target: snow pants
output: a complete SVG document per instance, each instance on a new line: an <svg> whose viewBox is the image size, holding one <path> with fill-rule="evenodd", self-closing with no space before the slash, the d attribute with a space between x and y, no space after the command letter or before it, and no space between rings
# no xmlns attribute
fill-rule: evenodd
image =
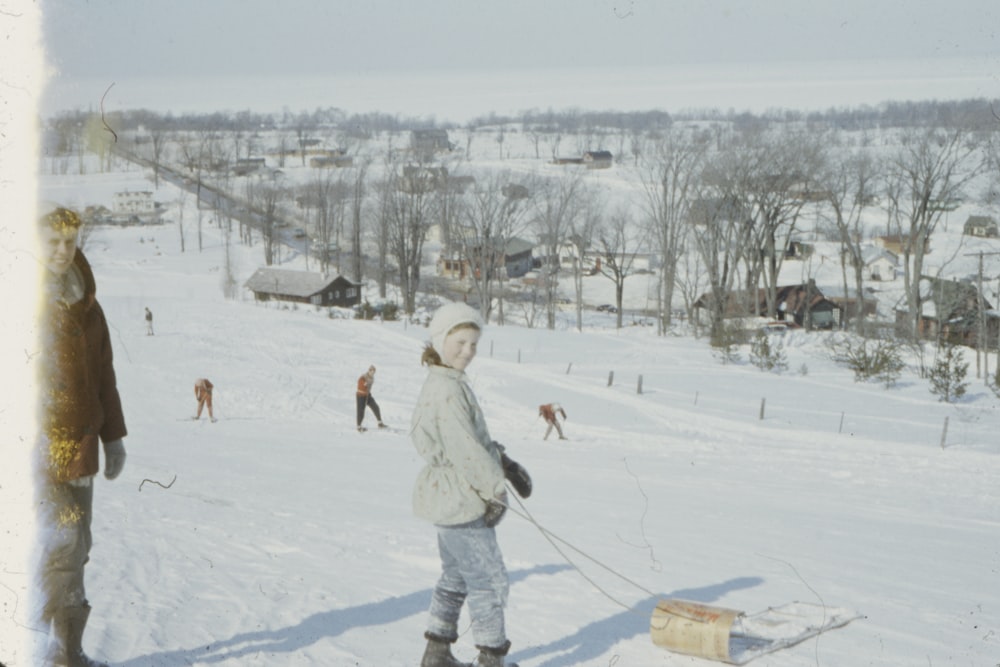
<svg viewBox="0 0 1000 667"><path fill-rule="evenodd" d="M211 390L206 392L202 392L198 399L198 404L196 414L196 419L200 418L203 408L207 407L208 414L210 418L214 418L213 412L212 395Z"/></svg>
<svg viewBox="0 0 1000 667"><path fill-rule="evenodd" d="M370 407L378 422L381 423L382 419L380 413L380 409L377 403L371 395L364 395L356 394L357 404L357 426L361 427L364 417L366 407Z"/></svg>
<svg viewBox="0 0 1000 667"><path fill-rule="evenodd" d="M547 426L545 434L543 438L546 441L554 427L556 431L557 431L560 439L565 439L560 425L557 420L551 421L546 421Z"/></svg>
<svg viewBox="0 0 1000 667"><path fill-rule="evenodd" d="M42 537L42 571L41 575L44 621L49 621L60 609L85 606L84 567L88 561L92 543L91 527L93 503L93 479L81 482L65 483L47 485L43 492L42 506L44 514L41 521Z"/></svg>
<svg viewBox="0 0 1000 667"><path fill-rule="evenodd" d="M454 526L437 526L439 550L442 564L442 573L433 593L429 613L428 632L449 639L457 638L458 621L463 603L467 601L476 646L499 647L506 643L504 612L509 590L508 576L496 538L495 528L486 526L482 518L473 522Z"/></svg>

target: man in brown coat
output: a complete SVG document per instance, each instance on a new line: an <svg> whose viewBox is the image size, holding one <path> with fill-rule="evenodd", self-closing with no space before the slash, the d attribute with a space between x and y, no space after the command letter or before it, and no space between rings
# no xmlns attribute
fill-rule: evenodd
<svg viewBox="0 0 1000 667"><path fill-rule="evenodd" d="M77 213L65 208L52 208L38 221L45 265L41 352L43 373L42 394L42 430L39 442L41 482L38 486L39 527L42 532L41 594L43 626L49 630L48 646L35 664L77 667L99 667L83 651L82 638L90 611L84 588L84 566L89 559L92 540L91 528L94 478L100 469L99 446L102 442L105 458L104 476L115 480L124 466L126 455L122 440L127 433L116 383L109 332L103 311L96 299L96 284L88 261L76 246L81 222Z"/></svg>

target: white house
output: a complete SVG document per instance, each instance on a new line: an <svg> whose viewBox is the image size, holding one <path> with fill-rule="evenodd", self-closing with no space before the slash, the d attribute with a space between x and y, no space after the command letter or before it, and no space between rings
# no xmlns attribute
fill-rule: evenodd
<svg viewBox="0 0 1000 667"><path fill-rule="evenodd" d="M868 280L877 281L891 281L896 279L898 264L899 266L898 256L894 253L888 250L881 248L872 246L864 249L862 253L862 259L865 269L865 274Z"/></svg>
<svg viewBox="0 0 1000 667"><path fill-rule="evenodd" d="M113 193L113 207L112 211L113 215L151 215L155 209L155 204L153 200L153 193L150 191L133 191L125 190L125 191Z"/></svg>

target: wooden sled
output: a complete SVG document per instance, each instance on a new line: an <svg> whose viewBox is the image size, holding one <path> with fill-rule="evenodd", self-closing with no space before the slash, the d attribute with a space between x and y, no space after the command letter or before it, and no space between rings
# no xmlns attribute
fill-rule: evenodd
<svg viewBox="0 0 1000 667"><path fill-rule="evenodd" d="M856 612L809 603L793 602L750 615L741 611L711 606L696 602L672 599L659 602L653 612L650 623L651 638L654 644L675 652L737 665L742 665L760 656L793 646L809 638L842 626L860 617Z"/></svg>

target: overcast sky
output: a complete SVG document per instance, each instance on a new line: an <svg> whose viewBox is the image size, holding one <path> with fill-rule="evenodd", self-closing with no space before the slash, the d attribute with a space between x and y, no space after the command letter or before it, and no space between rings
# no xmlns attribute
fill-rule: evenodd
<svg viewBox="0 0 1000 667"><path fill-rule="evenodd" d="M207 74L355 73L422 70L586 66L615 66L837 59L985 57L996 62L1000 49L1000 2L989 0L520 0L42 0L46 48L50 62L65 77L116 77Z"/></svg>

